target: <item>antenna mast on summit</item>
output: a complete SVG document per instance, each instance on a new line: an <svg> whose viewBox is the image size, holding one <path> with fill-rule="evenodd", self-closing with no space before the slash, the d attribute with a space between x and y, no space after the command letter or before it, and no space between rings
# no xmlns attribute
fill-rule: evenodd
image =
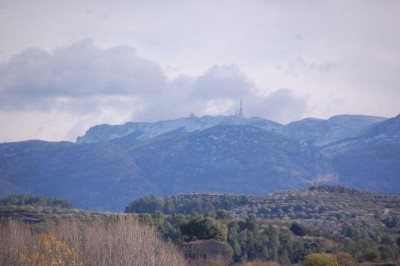
<svg viewBox="0 0 400 266"><path fill-rule="evenodd" d="M242 104L242 99L240 99L240 105L238 115L239 117L243 117Z"/></svg>

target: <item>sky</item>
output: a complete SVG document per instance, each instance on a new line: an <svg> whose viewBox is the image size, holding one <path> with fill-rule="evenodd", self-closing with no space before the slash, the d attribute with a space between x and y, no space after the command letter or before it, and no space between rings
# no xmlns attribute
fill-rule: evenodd
<svg viewBox="0 0 400 266"><path fill-rule="evenodd" d="M301 0L202 0L92 1L88 0L74 1L42 0L30 1L0 0L0 142L5 142L38 139L52 141L75 141L77 136L82 136L88 128L97 124L122 124L129 121L157 121L195 115L233 115L242 98L244 116L249 117L263 117L283 124L309 117L326 119L338 114L357 114L390 117L400 114L400 0Z"/></svg>

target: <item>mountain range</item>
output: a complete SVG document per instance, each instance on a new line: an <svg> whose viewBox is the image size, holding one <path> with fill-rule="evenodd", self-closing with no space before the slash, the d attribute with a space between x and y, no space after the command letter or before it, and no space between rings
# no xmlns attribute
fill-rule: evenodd
<svg viewBox="0 0 400 266"><path fill-rule="evenodd" d="M69 199L77 208L108 210L121 210L132 200L149 194L168 195L189 192L222 192L260 195L276 191L305 187L315 184L336 184L388 194L400 194L400 116L389 118L355 115L339 115L326 120L308 118L285 125L261 118L246 118L241 115L229 116L209 116L197 117L191 114L189 117L151 123L130 122L123 125L98 125L88 129L85 135L77 138L77 142L49 142L34 140L0 144L0 195L29 193Z"/></svg>

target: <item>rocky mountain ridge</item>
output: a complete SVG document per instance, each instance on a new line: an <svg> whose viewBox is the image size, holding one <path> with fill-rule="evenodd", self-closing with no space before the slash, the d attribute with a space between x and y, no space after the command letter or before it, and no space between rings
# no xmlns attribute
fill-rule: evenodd
<svg viewBox="0 0 400 266"><path fill-rule="evenodd" d="M77 143L116 142L116 143L129 144L145 141L170 132L179 131L184 133L188 133L196 131L201 131L219 125L246 125L253 126L274 131L282 127L282 125L272 121L260 118L245 118L241 116L209 116L197 117L191 114L189 117L172 120L161 121L152 123L150 122L129 122L122 125L109 125L105 124L92 127L87 131L85 135L77 138Z"/></svg>
<svg viewBox="0 0 400 266"><path fill-rule="evenodd" d="M201 191L212 191L254 194L259 195L279 190L293 189L321 183L338 184L390 194L400 194L400 125L400 116L388 119L376 117L341 115L326 120L306 119L285 125L260 118L246 118L242 116L207 116L199 118L192 115L186 118L152 123L129 123L117 126L101 125L90 128L84 136L78 138L77 143L33 141L0 144L0 195L20 193L30 193L54 197L62 197L72 201L77 208L120 210L131 200L149 194L161 195Z"/></svg>
<svg viewBox="0 0 400 266"><path fill-rule="evenodd" d="M92 127L87 131L85 135L77 138L77 143L115 142L125 144L130 144L151 139L169 132L178 131L185 133L204 130L219 125L244 125L257 127L269 131L284 135L291 138L308 142L315 146L321 146L359 135L370 127L376 124L386 120L386 118L370 116L352 115L338 115L326 120L309 118L283 125L273 121L257 117L247 118L235 115L231 116L208 116L198 117L191 115L188 117L151 123L135 122L129 122L122 125L109 125L105 124Z"/></svg>

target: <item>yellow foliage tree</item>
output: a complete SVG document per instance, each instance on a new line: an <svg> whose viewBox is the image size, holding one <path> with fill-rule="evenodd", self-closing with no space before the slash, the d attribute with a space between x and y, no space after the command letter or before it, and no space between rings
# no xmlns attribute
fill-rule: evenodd
<svg viewBox="0 0 400 266"><path fill-rule="evenodd" d="M313 253L306 256L303 263L304 266L339 266L338 260L337 260L336 256L332 254L322 253Z"/></svg>
<svg viewBox="0 0 400 266"><path fill-rule="evenodd" d="M51 234L42 234L39 239L37 243L31 248L26 247L20 254L20 262L22 265L37 266L62 266L69 265L74 266L83 265L77 262L75 249L69 247L65 241L61 241L56 239L55 235Z"/></svg>

